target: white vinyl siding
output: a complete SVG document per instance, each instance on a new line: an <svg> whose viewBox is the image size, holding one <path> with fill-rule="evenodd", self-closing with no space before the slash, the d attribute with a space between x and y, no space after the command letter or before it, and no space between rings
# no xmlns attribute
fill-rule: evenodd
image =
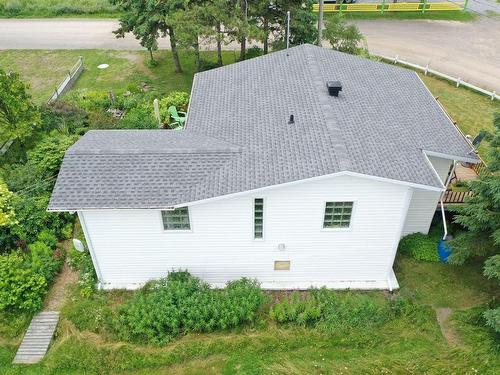
<svg viewBox="0 0 500 375"><path fill-rule="evenodd" d="M187 236L181 231L166 232L160 229L158 223L159 212L155 210L100 210L82 211L102 275L104 288L136 288L148 280L165 276L172 269L185 269L215 286L223 286L227 281L244 277L257 278L264 288L279 289L306 288L323 285L335 288L387 288L392 272L393 257L400 235L410 195L409 187L352 176L336 176L267 190L257 195L248 194L189 206L191 227L195 229ZM325 202L342 202L355 202L349 231L323 230ZM253 237L254 220L253 213L255 198L265 199L265 241L255 241ZM290 271L275 270L275 261L290 262Z"/></svg>
<svg viewBox="0 0 500 375"><path fill-rule="evenodd" d="M404 226L402 235L405 235L418 232L426 234L428 233L433 217L438 205L442 192L437 192L418 189L414 189ZM452 162L451 160L430 156L429 160L436 171L443 184L445 184Z"/></svg>

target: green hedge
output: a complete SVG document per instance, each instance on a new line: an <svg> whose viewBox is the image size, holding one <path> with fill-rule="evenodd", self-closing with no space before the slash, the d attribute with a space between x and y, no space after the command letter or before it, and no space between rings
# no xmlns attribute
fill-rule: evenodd
<svg viewBox="0 0 500 375"><path fill-rule="evenodd" d="M399 251L404 254L409 255L418 260L434 262L439 262L439 258L437 250L437 242L435 238L419 233L415 233L406 236L401 239L399 245Z"/></svg>
<svg viewBox="0 0 500 375"><path fill-rule="evenodd" d="M247 279L242 279L228 283L224 289L211 289L207 284L185 272L172 272L166 278L149 283L141 290L137 292L131 301L122 306L119 310L115 325L117 333L122 339L132 341L144 341L157 344L167 343L180 335L190 332L208 332L235 327L255 320L265 300L264 295L257 282Z"/></svg>

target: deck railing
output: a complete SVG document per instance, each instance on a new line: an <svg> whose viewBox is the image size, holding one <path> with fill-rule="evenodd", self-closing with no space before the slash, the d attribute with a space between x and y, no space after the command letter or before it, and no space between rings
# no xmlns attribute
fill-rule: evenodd
<svg viewBox="0 0 500 375"><path fill-rule="evenodd" d="M419 12L424 13L428 11L462 11L466 9L467 5L467 1L463 2L432 2L428 3L426 0L421 2L412 2L390 3L383 1L379 3L341 4L324 4L323 9L324 13L337 12L378 12L382 13L387 12ZM313 12L319 12L319 4L313 4Z"/></svg>
<svg viewBox="0 0 500 375"><path fill-rule="evenodd" d="M473 195L471 191L457 191L447 190L444 195L443 200L443 204L462 204L466 198L470 197Z"/></svg>

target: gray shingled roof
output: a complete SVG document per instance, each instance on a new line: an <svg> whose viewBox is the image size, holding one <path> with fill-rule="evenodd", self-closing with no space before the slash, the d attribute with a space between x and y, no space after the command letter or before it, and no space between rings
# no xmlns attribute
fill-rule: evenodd
<svg viewBox="0 0 500 375"><path fill-rule="evenodd" d="M181 131L153 130L117 131L90 131L70 148L66 154L49 206L53 210L70 210L100 208L161 208L213 197L344 171L354 172L439 188L441 184L421 150L476 159L468 143L449 120L416 74L411 71L310 45L302 46L197 74L193 86L187 128ZM328 96L326 81L340 80L344 87L339 97ZM287 124L292 113L295 124Z"/></svg>

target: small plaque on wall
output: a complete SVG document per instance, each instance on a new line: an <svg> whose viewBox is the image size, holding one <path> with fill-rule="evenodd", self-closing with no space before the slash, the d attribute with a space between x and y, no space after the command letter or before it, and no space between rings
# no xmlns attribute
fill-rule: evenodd
<svg viewBox="0 0 500 375"><path fill-rule="evenodd" d="M290 270L290 261L275 261L274 264L274 270Z"/></svg>

